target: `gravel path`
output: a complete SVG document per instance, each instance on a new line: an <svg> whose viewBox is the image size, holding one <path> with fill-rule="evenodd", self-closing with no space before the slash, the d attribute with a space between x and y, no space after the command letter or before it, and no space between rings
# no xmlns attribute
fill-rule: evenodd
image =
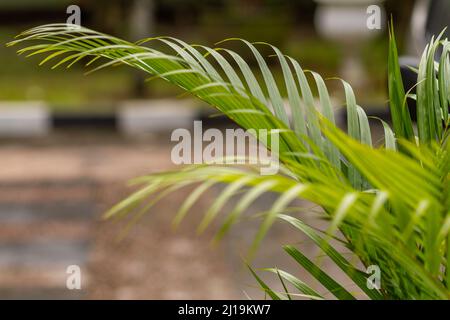
<svg viewBox="0 0 450 320"><path fill-rule="evenodd" d="M217 248L209 245L213 229L201 236L196 235L195 228L202 214L215 195L214 191L197 204L178 231L174 232L170 227L170 222L181 202L192 190L183 190L161 201L134 227L122 241L116 241L124 227L124 223L101 220L101 214L132 190L126 188L126 181L134 177L171 168L169 145L160 144L161 139L155 138L134 142L116 138L93 139L88 135L77 139L60 138L50 143L42 142L22 144L4 143L0 149L1 166L0 175L0 298L16 297L22 298L153 299L218 299L263 298L262 294L255 286L255 282L243 266L241 258L258 225L254 220L241 223ZM281 249L281 244L298 243L307 248L312 247L288 226L276 225L271 231L254 263L256 267L279 267L288 269L294 265ZM83 289L78 293L65 289L65 267L74 261L82 265ZM266 210L275 198L269 194L252 209L256 212Z"/></svg>
<svg viewBox="0 0 450 320"><path fill-rule="evenodd" d="M3 145L0 151L1 162L0 175L0 298L92 298L96 299L191 298L234 298L238 296L230 281L230 276L219 250L211 250L206 237L197 237L187 223L176 233L170 229L171 212L177 208L174 197L156 207L153 213L132 229L129 235L119 243L117 239L124 225L101 220L101 214L130 191L126 187L127 180L146 173L169 169L170 146L161 146L154 142L150 144L103 141L87 143L80 141L69 146L58 142L49 144ZM63 256L74 257L80 253L87 256L87 262L82 265L83 289L75 294L65 289L65 265L71 262ZM84 250L73 248L73 244L84 240L90 245ZM187 194L178 193L175 197L181 199ZM46 248L47 257L41 253ZM62 249L55 248L62 243ZM211 275L205 280L205 274ZM91 207L83 205L87 202ZM36 265L44 266L36 269Z"/></svg>

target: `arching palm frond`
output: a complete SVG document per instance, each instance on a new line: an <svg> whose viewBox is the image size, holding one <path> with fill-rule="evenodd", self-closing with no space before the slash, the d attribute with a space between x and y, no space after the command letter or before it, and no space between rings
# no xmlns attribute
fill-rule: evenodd
<svg viewBox="0 0 450 320"><path fill-rule="evenodd" d="M286 222L309 238L352 280L362 293L372 299L450 299L450 202L449 187L450 145L448 137L450 90L449 42L438 37L426 49L419 67L417 95L418 131L414 130L406 104L407 95L403 89L393 31L390 32L389 85L393 131L384 121L385 147L373 147L368 117L357 102L351 86L343 81L348 124L346 134L336 127L329 93L321 76L313 72L310 80L295 59L285 56L275 47L262 43L252 43L239 39L227 39L241 42L244 48L251 51L259 68L255 72L239 54L228 49L190 45L178 39L167 37L150 38L133 43L81 27L57 24L38 27L22 33L11 45L34 42L18 52L29 55L46 54L42 63L58 60L53 67L68 66L88 58L88 65L102 61L92 72L116 64L129 65L174 84L218 109L245 129L266 129L270 134L256 137L270 146L271 132L280 135L279 150L272 150L281 161L282 169L278 175L262 176L252 167L241 168L225 166L190 166L182 170L156 174L136 179L141 188L109 211L107 217L133 215L136 219L150 210L155 203L177 189L190 185L198 185L184 202L175 218L175 223L180 223L197 200L215 184L227 184L205 214L199 229L204 230L215 220L229 200L239 199L232 210L226 214L215 240L221 239L242 216L254 201L267 192L274 192L280 195L263 217L252 247L253 253L273 223L278 220ZM286 246L285 251L323 286L338 299L353 299L359 296L336 281L317 264L306 257L301 248ZM304 199L321 206L329 222L328 231L320 232L288 213L294 199ZM261 287L273 298L292 298L284 282L292 286L300 296L318 299L324 298L308 284L284 271L267 269L281 280L286 293L276 293L251 269ZM338 252L331 239L337 240L355 254L365 267L377 265L382 273L381 288L367 287L367 274ZM272 50L281 67L284 81L282 85L277 83L265 59L259 50L260 46ZM443 46L443 52L436 69L435 54L438 46ZM284 102L281 93L283 86L287 93L288 107ZM151 45L157 42L167 49L155 50ZM314 90L320 94L316 100L313 95Z"/></svg>

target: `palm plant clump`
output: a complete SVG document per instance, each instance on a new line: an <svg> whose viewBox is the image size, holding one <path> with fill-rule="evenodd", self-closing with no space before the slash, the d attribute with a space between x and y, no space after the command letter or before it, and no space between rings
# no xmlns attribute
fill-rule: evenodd
<svg viewBox="0 0 450 320"><path fill-rule="evenodd" d="M168 81L218 109L244 129L265 129L280 136L278 155L282 166L279 175L261 176L254 166L193 165L177 171L154 174L136 179L139 190L107 212L107 217L131 215L134 222L149 210L158 200L182 187L196 184L196 189L186 199L175 218L175 224L180 223L194 203L209 189L217 184L227 184L205 214L199 229L204 230L217 218L228 200L239 198L231 212L226 212L214 240L220 240L243 215L251 204L267 192L279 193L279 197L262 217L251 251L256 249L274 222L278 220L286 222L310 239L353 281L359 292L352 292L336 281L317 263L305 256L300 246L287 245L283 249L337 299L355 299L359 293L371 299L450 299L450 201L449 188L450 148L449 135L450 67L449 58L450 42L440 36L432 40L423 53L417 72L417 94L405 92L401 77L394 34L391 28L388 64L388 80L392 129L384 121L384 143L380 146L373 146L368 118L357 102L351 86L343 80L347 118L347 134L336 127L332 104L325 82L319 74L303 70L296 60L285 55L277 48L265 43L253 43L240 39L226 39L220 48L192 45L171 37L149 38L133 43L82 27L60 24L37 27L22 33L8 45L30 44L17 52L29 55L46 54L42 64L59 59L53 68L64 65L68 67L89 57L88 65L101 62L89 72L122 63ZM296 295L321 300L323 295L314 290L311 285L284 271L268 268L282 281L284 292L275 292L250 268L262 289L273 299L290 299ZM304 199L320 206L328 222L328 230L319 230L293 214L290 206L295 199ZM265 59L256 47L269 47L281 67L284 83L277 83ZM227 41L239 42L252 52L259 67L256 73L239 54L225 47ZM381 287L369 289L365 267L377 265L382 273ZM417 100L417 129L412 122L407 105L407 99ZM359 264L353 263L339 251L343 245L359 259ZM286 89L291 118L287 111L280 91Z"/></svg>

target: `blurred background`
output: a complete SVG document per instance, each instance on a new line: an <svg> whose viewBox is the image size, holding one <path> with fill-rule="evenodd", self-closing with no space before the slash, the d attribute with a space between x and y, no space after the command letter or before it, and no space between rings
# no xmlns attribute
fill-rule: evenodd
<svg viewBox="0 0 450 320"><path fill-rule="evenodd" d="M51 71L49 65L38 66L39 58L18 57L14 49L0 45L0 298L167 299L204 299L262 297L253 280L242 267L241 257L256 227L251 221L240 224L219 248L211 248L208 243L211 234L195 236L195 224L215 194L208 195L194 209L192 215L178 232L170 230L170 221L180 202L191 190L181 191L168 200L161 201L122 241L116 241L124 224L101 220L102 213L130 192L126 185L128 179L149 173L173 168L170 159L170 130L182 123L189 127L193 119L205 119L210 126L229 126L224 119L210 120L207 108L199 102L176 98L181 91L160 80L144 83L144 75L124 67L109 68L85 77L81 63L67 70L63 67ZM326 77L343 77L354 86L359 104L374 114L386 116L387 96L387 45L386 20L392 14L401 53L415 56L423 49L421 41L426 37L423 21L431 1L387 1L238 0L1 0L0 5L0 42L5 44L21 31L40 24L63 22L68 18L67 7L74 4L81 8L81 22L84 26L130 40L159 35L175 36L187 42L212 46L220 40L232 37L271 43L299 61L304 69L314 70ZM283 256L279 245L303 241L286 226L275 226L255 262L256 266L289 266L289 259ZM382 8L381 30L370 30L366 28L367 6L375 4ZM82 290L68 290L66 268L74 263L82 269ZM342 100L342 91L338 81L327 81L338 110ZM267 196L251 210L265 209L274 197ZM256 68L252 54L241 48L239 52ZM276 81L282 81L282 73L271 59ZM440 31L445 24L432 27Z"/></svg>

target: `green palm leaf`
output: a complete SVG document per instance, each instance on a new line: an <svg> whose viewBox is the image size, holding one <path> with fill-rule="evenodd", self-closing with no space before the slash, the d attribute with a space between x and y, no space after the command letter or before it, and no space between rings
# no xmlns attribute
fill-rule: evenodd
<svg viewBox="0 0 450 320"><path fill-rule="evenodd" d="M450 161L449 124L450 84L449 42L438 37L429 44L422 57L418 72L417 99L418 129L415 133L405 100L409 96L403 88L393 27L390 29L389 70L388 82L393 130L384 121L385 143L381 148L373 144L368 118L357 102L350 84L343 81L347 114L347 134L336 127L331 99L324 81L318 74L311 72L319 97L315 100L310 84L299 62L266 43L253 43L240 39L228 39L221 44L236 40L251 51L258 65L257 70L252 70L249 65L238 53L226 48L213 48L188 44L172 37L155 37L132 43L85 28L61 23L34 28L22 33L8 45L28 44L18 54L36 55L45 54L41 64L52 62L54 68L87 60L92 72L117 64L124 64L148 73L151 79L160 78L177 86L214 107L245 129L266 129L267 135L257 134L257 138L270 148L272 134L280 136L279 150L271 150L281 163L281 173L271 176L261 176L255 167L242 167L195 165L181 170L150 175L134 180L140 189L111 209L105 216L121 218L131 214L135 222L161 199L179 188L195 185L196 189L186 198L174 220L177 226L186 216L196 201L213 186L225 184L200 222L199 231L203 231L223 214L224 218L215 237L216 241L222 238L256 200L267 192L278 193L278 198L264 215L251 249L251 255L259 247L271 226L278 220L287 222L309 238L352 280L360 292L373 299L449 299L450 271ZM354 299L355 295L294 246L285 246L289 255L338 299ZM273 299L292 298L294 293L289 292L285 281L296 289L301 296L316 299L323 298L307 284L288 273L277 269L266 269L277 275L285 293L276 293L250 268L261 288ZM328 232L321 232L288 214L293 212L292 201L302 199L322 207L322 216L329 220ZM280 63L292 118L290 120L281 93L283 88L276 82L267 62L258 49L259 45L269 46ZM367 275L361 266L377 265L382 271L382 287L373 291L366 286ZM349 262L335 247L335 240L359 258L359 267ZM227 202L237 201L230 212L224 212ZM436 64L435 55L441 45L443 54ZM151 45L157 41L165 48L156 51Z"/></svg>

